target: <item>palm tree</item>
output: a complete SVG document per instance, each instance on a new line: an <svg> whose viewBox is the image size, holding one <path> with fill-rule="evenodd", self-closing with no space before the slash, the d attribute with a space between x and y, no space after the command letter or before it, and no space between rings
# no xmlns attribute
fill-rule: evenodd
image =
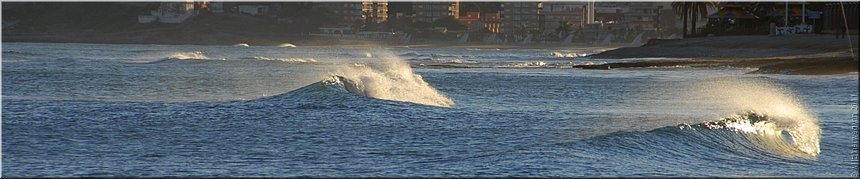
<svg viewBox="0 0 860 179"><path fill-rule="evenodd" d="M707 16L707 12L708 8L717 6L717 2L707 1L701 2L673 2L672 6L677 15L681 15L683 19L683 33L682 37L686 38L687 33L687 29L688 17L690 17L692 27L691 28L691 34L696 34L696 22L702 17Z"/></svg>
<svg viewBox="0 0 860 179"><path fill-rule="evenodd" d="M691 34L696 34L696 25L697 21L703 17L707 17L708 9L712 7L716 7L717 3L716 2L708 1L701 1L699 2L691 2L690 7L691 12L690 13L692 16L692 25Z"/></svg>
<svg viewBox="0 0 860 179"><path fill-rule="evenodd" d="M682 29L682 38L686 38L687 32L687 24L688 18L687 20L688 15L689 3L691 2L673 2L672 5L674 12L678 15L682 17L682 21L683 25Z"/></svg>

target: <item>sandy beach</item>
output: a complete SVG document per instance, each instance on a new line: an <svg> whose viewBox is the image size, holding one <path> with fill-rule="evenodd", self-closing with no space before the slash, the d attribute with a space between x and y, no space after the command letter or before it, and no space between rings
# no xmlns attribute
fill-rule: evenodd
<svg viewBox="0 0 860 179"><path fill-rule="evenodd" d="M640 47L624 47L590 56L593 58L614 59L655 57L672 58L680 58L676 60L669 60L638 62L626 62L595 65L582 65L573 67L588 69L600 69L666 66L675 66L679 65L692 67L713 66L730 66L758 68L758 70L750 73L786 74L795 75L821 75L838 74L858 71L857 52L857 35L852 33L851 38L855 44L849 44L848 38L837 39L832 35L805 35L783 36L739 36L709 37L669 40L654 40ZM854 45L853 56L850 46Z"/></svg>

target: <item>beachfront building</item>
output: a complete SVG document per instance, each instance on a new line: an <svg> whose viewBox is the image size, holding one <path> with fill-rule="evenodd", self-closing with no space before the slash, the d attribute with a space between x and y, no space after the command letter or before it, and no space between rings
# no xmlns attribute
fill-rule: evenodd
<svg viewBox="0 0 860 179"><path fill-rule="evenodd" d="M460 16L457 18L457 22L458 21L464 25L471 28L475 25L480 25L476 22L479 22L480 18L480 12L466 12L466 15L464 16Z"/></svg>
<svg viewBox="0 0 860 179"><path fill-rule="evenodd" d="M586 25L587 15L586 11L588 3L583 1L581 2L572 2L554 1L550 2L544 2L540 13L546 17L545 25L547 30L552 30L557 29L567 23L571 24L575 26L584 26L585 23Z"/></svg>
<svg viewBox="0 0 860 179"><path fill-rule="evenodd" d="M483 21L484 28L493 33L500 33L501 22L501 15L500 11L495 13L485 13L481 18L482 23Z"/></svg>
<svg viewBox="0 0 860 179"><path fill-rule="evenodd" d="M664 7L669 8L672 6L658 6L659 2L628 2L629 11L625 14L626 18L627 28L638 30L654 31L657 30L657 24L658 14Z"/></svg>
<svg viewBox="0 0 860 179"><path fill-rule="evenodd" d="M481 29L485 29L489 32L494 33L500 33L501 18L499 12L493 13L485 13L482 15L478 12L467 12L465 16L459 16L458 21L473 30Z"/></svg>
<svg viewBox="0 0 860 179"><path fill-rule="evenodd" d="M433 22L439 19L446 17L454 17L455 19L459 18L460 10L460 1L444 1L442 2L413 2L412 6L412 10L415 12L413 20L424 22Z"/></svg>
<svg viewBox="0 0 860 179"><path fill-rule="evenodd" d="M501 14L501 19L502 21L500 29L501 33L515 33L519 32L532 30L533 31L538 29L539 23L539 4L542 8L541 2L505 2L501 4L502 11Z"/></svg>
<svg viewBox="0 0 860 179"><path fill-rule="evenodd" d="M337 20L338 24L345 25L351 24L357 21L362 21L362 14L363 4L360 2L336 2L332 3L325 3L332 9Z"/></svg>
<svg viewBox="0 0 860 179"><path fill-rule="evenodd" d="M366 1L361 1L362 7L362 14L361 18L366 22L382 23L388 21L388 2L384 0L380 1Z"/></svg>
<svg viewBox="0 0 860 179"><path fill-rule="evenodd" d="M337 20L337 26L342 27L349 26L358 22L365 23L371 22L378 23L384 22L388 20L388 5L387 1L363 1L359 2L328 2L323 5L329 6L333 11L334 16Z"/></svg>
<svg viewBox="0 0 860 179"><path fill-rule="evenodd" d="M183 2L164 2L160 3L159 8L155 10L150 11L150 15L144 15L138 16L138 23L151 23L155 22L164 23L181 23L185 21L194 15L194 11L195 3L192 1L187 1Z"/></svg>
<svg viewBox="0 0 860 179"><path fill-rule="evenodd" d="M625 15L630 9L626 2L597 2L594 9L595 15L593 23L598 24L605 26L618 26L620 27L624 25L620 25L625 19Z"/></svg>

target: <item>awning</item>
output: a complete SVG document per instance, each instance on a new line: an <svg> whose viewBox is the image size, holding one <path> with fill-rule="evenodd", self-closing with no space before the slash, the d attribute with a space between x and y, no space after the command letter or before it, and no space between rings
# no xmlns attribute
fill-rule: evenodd
<svg viewBox="0 0 860 179"><path fill-rule="evenodd" d="M803 16L802 11L800 7L790 7L788 13L790 17ZM778 9L770 14L770 16L776 16L781 17L785 16L785 10L783 7L782 9ZM807 10L807 14L810 13L811 13L810 10Z"/></svg>

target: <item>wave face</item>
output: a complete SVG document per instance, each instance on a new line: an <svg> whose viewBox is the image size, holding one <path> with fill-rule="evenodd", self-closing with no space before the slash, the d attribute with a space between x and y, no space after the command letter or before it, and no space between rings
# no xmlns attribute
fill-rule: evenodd
<svg viewBox="0 0 860 179"><path fill-rule="evenodd" d="M817 119L810 114L802 103L787 90L773 85L767 81L729 78L699 83L691 95L710 101L714 101L714 105L735 113L746 112L739 115L734 115L726 117L725 125L726 128L737 130L773 139L777 136L783 134L787 135L792 147L810 156L815 157L821 152L819 147L821 132Z"/></svg>
<svg viewBox="0 0 860 179"><path fill-rule="evenodd" d="M706 122L693 125L682 124L678 125L678 129L684 131L693 131L694 135L702 139L717 143L736 150L740 148L771 153L779 156L792 158L796 157L813 159L818 156L820 152L819 145L820 129L816 126L812 126L802 125L794 119L786 119L759 113L753 111L732 115L720 120Z"/></svg>
<svg viewBox="0 0 860 179"><path fill-rule="evenodd" d="M592 137L573 143L577 150L582 150L599 155L605 154L609 160L627 160L623 157L615 156L636 156L640 158L658 159L662 161L687 161L693 158L719 163L742 158L754 161L783 162L794 163L818 159L820 155L821 131L817 119L809 113L804 105L786 89L777 86L765 80L755 79L726 78L690 83L691 88L683 89L680 97L690 104L673 109L678 111L705 112L705 114L694 114L706 118L714 113L719 116L700 122L686 123L665 121L671 125L645 131L632 131L618 132Z"/></svg>
<svg viewBox="0 0 860 179"><path fill-rule="evenodd" d="M333 72L320 81L292 91L284 95L296 98L315 98L321 96L331 96L328 93L332 92L370 98L393 101L406 102L439 107L451 107L454 103L452 100L423 80L422 76L414 73L408 64L403 62L398 59L383 53L381 61L371 61L367 63L336 63ZM380 56L377 52L375 56Z"/></svg>

